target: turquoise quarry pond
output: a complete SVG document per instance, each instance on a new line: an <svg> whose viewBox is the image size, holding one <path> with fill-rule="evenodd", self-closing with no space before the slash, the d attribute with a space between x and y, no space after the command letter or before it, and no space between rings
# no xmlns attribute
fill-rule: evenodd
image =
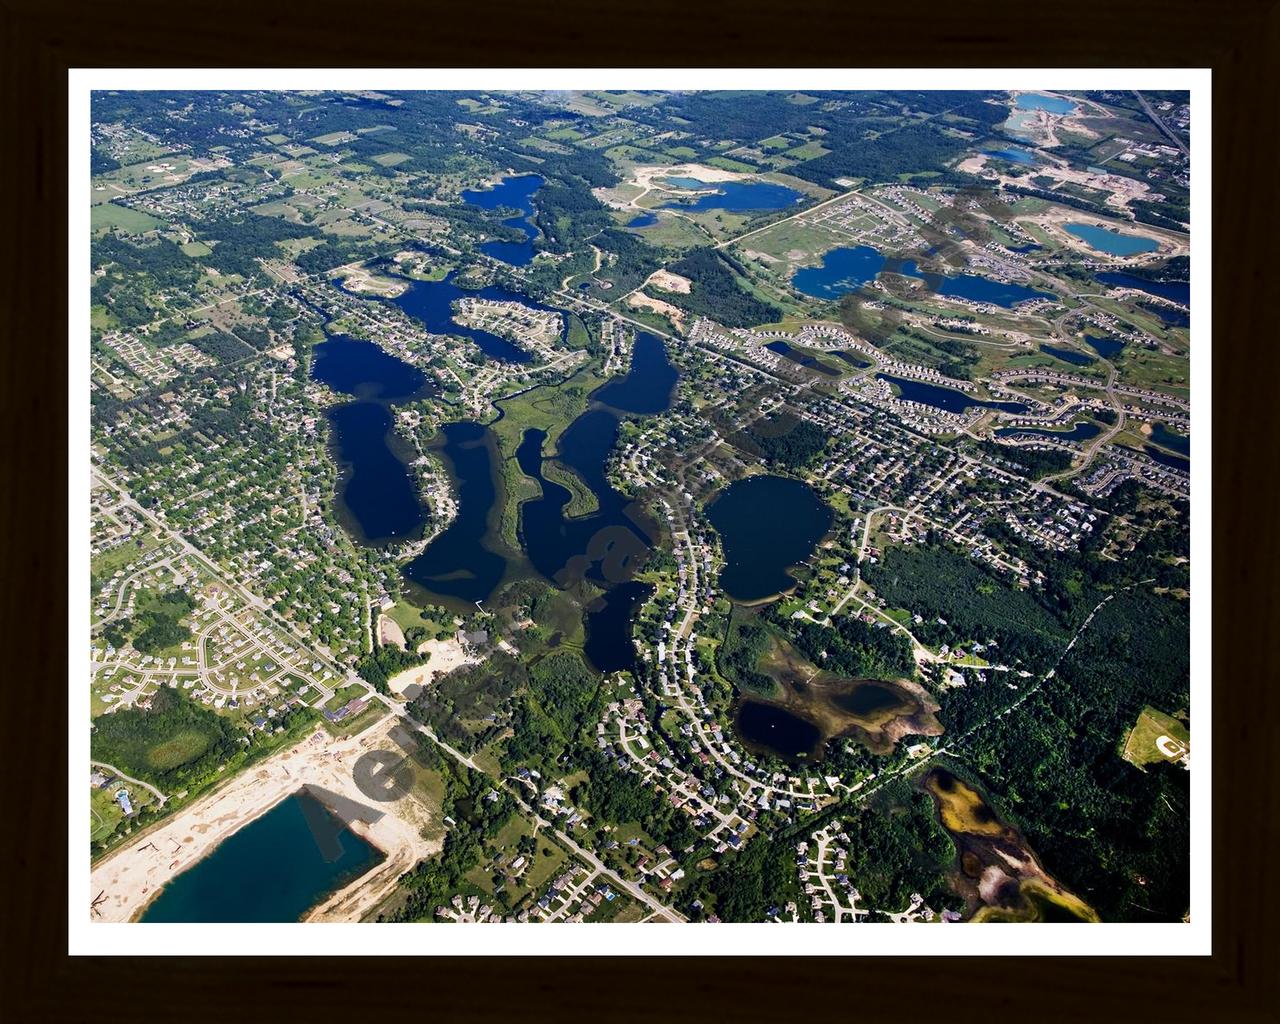
<svg viewBox="0 0 1280 1024"><path fill-rule="evenodd" d="M1112 255L1124 257L1152 251L1158 249L1158 242L1148 237L1123 233L1116 230L1093 224L1078 222L1071 222L1064 225L1067 231L1081 239L1093 249Z"/></svg>
<svg viewBox="0 0 1280 1024"><path fill-rule="evenodd" d="M694 211L713 210L742 213L772 211L786 208L803 200L804 194L788 187L768 182L703 182L694 178L675 177L664 179L666 183L682 188L713 191L703 192L690 201L685 201L674 199L664 203L662 208Z"/></svg>
<svg viewBox="0 0 1280 1024"><path fill-rule="evenodd" d="M1034 154L1028 151L1014 147L982 150L982 154L1018 164L1030 166L1037 164L1037 159Z"/></svg>
<svg viewBox="0 0 1280 1024"><path fill-rule="evenodd" d="M246 923L295 922L324 899L382 861L381 852L341 824L315 796L300 790L223 841L207 856L168 883L139 919L143 922Z"/></svg>
<svg viewBox="0 0 1280 1024"><path fill-rule="evenodd" d="M1005 123L1005 130L1010 134L1026 137L1030 132L1030 128L1035 122L1036 112L1043 111L1058 115L1069 114L1077 108L1070 100L1034 93L1023 93L1018 96L1011 109L1009 117Z"/></svg>

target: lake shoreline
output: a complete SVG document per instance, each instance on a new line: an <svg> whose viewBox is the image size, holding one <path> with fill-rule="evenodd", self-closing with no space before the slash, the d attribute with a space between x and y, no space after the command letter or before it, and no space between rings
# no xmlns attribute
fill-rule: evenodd
<svg viewBox="0 0 1280 1024"><path fill-rule="evenodd" d="M322 791L365 804L369 802L354 783L352 768L357 757L376 747L393 745L386 733L400 718L393 713L353 737L335 739L322 726L289 747L228 781L225 785L191 803L147 833L147 843L120 848L97 863L91 871L91 898L104 897L91 914L94 921L136 922L169 882L198 864L234 834L269 813L290 796L305 788L323 802ZM308 920L346 891L358 888L378 895L386 886L369 884L392 871L391 880L440 847L422 838L419 827L399 815L412 813L406 798L391 805L381 805L382 817L355 833L384 855L381 862L309 912ZM325 920L349 920L367 908L348 899L324 911Z"/></svg>

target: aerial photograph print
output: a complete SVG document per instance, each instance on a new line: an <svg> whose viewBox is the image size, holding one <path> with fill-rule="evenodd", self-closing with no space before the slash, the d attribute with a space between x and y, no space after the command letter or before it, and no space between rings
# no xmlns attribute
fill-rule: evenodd
<svg viewBox="0 0 1280 1024"><path fill-rule="evenodd" d="M72 637L71 729L72 927L163 944L158 924L290 924L292 934L405 934L378 924L506 924L527 945L526 924L786 924L807 950L973 941L1010 931L946 925L1091 923L1096 929L1018 928L1016 943L1089 942L1135 922L1185 933L1208 915L1191 871L1207 808L1192 772L1192 696L1207 758L1208 669L1192 656L1208 580L1192 576L1192 93L1102 71L999 88L802 87L723 88L710 72L679 88L546 88L532 72L494 78L494 88L387 88L372 71L306 87L92 86L72 136L73 296L86 310L71 355L85 364L72 538L89 585ZM552 929L557 941L702 950L707 931L675 929ZM507 930L414 929L435 950ZM1196 421L1196 502L1207 501L1208 419ZM944 926L825 931L817 924Z"/></svg>

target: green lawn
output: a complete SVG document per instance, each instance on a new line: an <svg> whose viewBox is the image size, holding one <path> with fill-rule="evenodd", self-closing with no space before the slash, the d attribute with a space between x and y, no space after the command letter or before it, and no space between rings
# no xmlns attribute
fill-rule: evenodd
<svg viewBox="0 0 1280 1024"><path fill-rule="evenodd" d="M1139 715L1126 740L1122 756L1137 767L1164 760L1177 760L1179 755L1170 756L1157 747L1156 742L1162 735L1185 747L1189 747L1190 737L1188 727L1174 717L1147 705Z"/></svg>
<svg viewBox="0 0 1280 1024"><path fill-rule="evenodd" d="M90 216L91 231L95 234L104 234L113 229L125 234L139 234L161 227L163 222L143 211L126 207L113 202L106 202L91 207Z"/></svg>

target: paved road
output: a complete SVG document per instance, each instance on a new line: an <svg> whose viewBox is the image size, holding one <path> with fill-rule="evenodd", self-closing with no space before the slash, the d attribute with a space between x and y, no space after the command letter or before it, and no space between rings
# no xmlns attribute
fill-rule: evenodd
<svg viewBox="0 0 1280 1024"><path fill-rule="evenodd" d="M1167 126L1151 107L1141 92L1135 90L1134 95L1138 100L1148 117L1174 144L1185 156L1190 156L1189 150L1180 137Z"/></svg>
<svg viewBox="0 0 1280 1024"><path fill-rule="evenodd" d="M503 779L498 779L494 782L510 793L521 807L531 816L540 827L549 831L573 852L610 880L615 885L668 921L681 922L686 920L679 912L667 907L645 892L636 884L628 881L606 866L595 854L579 845L576 841L544 819ZM412 731L426 736L452 757L469 768L482 774L489 775L471 759L437 737L431 729L408 716L404 706L379 693L378 698L395 713L399 715L403 723Z"/></svg>

